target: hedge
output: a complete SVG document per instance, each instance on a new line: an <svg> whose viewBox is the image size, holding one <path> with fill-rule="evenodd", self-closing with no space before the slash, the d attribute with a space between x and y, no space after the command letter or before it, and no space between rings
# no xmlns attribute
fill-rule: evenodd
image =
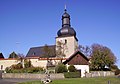
<svg viewBox="0 0 120 84"><path fill-rule="evenodd" d="M80 72L66 72L65 74L64 72L64 77L67 78L80 78L81 75Z"/></svg>

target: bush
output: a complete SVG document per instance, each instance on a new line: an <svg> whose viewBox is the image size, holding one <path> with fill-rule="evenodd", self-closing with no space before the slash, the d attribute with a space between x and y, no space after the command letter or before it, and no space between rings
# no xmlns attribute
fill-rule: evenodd
<svg viewBox="0 0 120 84"><path fill-rule="evenodd" d="M5 71L7 72L5 73L11 73L12 71L13 70L9 67L6 67Z"/></svg>
<svg viewBox="0 0 120 84"><path fill-rule="evenodd" d="M32 67L19 69L14 69L10 67L8 67L5 69L6 73L39 73L44 72L43 68L41 67Z"/></svg>
<svg viewBox="0 0 120 84"><path fill-rule="evenodd" d="M12 69L19 69L23 68L21 63L17 63L19 64L12 65L11 68Z"/></svg>
<svg viewBox="0 0 120 84"><path fill-rule="evenodd" d="M74 65L70 65L68 68L69 72L76 72L76 67L75 69Z"/></svg>
<svg viewBox="0 0 120 84"><path fill-rule="evenodd" d="M65 78L80 78L80 73L78 72L68 72L64 73Z"/></svg>
<svg viewBox="0 0 120 84"><path fill-rule="evenodd" d="M66 72L68 71L66 66L63 64L58 64L55 69L56 74L57 73L61 73Z"/></svg>
<svg viewBox="0 0 120 84"><path fill-rule="evenodd" d="M32 67L31 61L26 59L25 59L24 63L24 67L27 68Z"/></svg>

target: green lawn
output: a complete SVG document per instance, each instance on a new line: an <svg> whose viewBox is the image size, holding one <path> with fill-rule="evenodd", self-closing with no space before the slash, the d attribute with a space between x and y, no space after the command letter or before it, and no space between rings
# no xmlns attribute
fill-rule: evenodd
<svg viewBox="0 0 120 84"><path fill-rule="evenodd" d="M108 81L110 81L110 84L120 84L120 78L112 77L99 77L95 78L73 78L67 79L57 80L53 80L53 82L49 84L108 84ZM32 81L33 82L18 83L21 84L41 84L40 81Z"/></svg>

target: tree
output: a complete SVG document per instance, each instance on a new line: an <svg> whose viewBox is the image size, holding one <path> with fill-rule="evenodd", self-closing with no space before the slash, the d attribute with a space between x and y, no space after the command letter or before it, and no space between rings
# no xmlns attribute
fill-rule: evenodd
<svg viewBox="0 0 120 84"><path fill-rule="evenodd" d="M12 52L9 56L9 58L18 58L18 55L14 52Z"/></svg>
<svg viewBox="0 0 120 84"><path fill-rule="evenodd" d="M42 56L46 58L48 58L54 56L55 56L55 54L54 49L50 48L46 43L45 46L44 45L42 52L43 50L43 52Z"/></svg>
<svg viewBox="0 0 120 84"><path fill-rule="evenodd" d="M70 65L68 68L69 72L76 72L77 71L74 65Z"/></svg>
<svg viewBox="0 0 120 84"><path fill-rule="evenodd" d="M115 56L109 48L105 46L97 44L93 44L91 48L92 48L91 58L90 63L91 61L90 66L90 68L93 70L105 70L105 67L108 67L110 70L111 65L115 64L116 60L116 57Z"/></svg>
<svg viewBox="0 0 120 84"><path fill-rule="evenodd" d="M20 63L21 63L23 68L26 68L24 66L25 56L22 54L18 53L18 61L20 61Z"/></svg>
<svg viewBox="0 0 120 84"><path fill-rule="evenodd" d="M47 69L49 66L53 66L52 60L49 60L49 58L55 56L55 52L54 47L53 49L50 45L49 47L47 44L43 47L43 52L42 56L46 58L47 58Z"/></svg>
<svg viewBox="0 0 120 84"><path fill-rule="evenodd" d="M65 47L65 43L63 43L59 41L57 41L57 47L56 45L57 48L56 53L57 57L58 57L62 58L66 56L65 53L65 49L68 47Z"/></svg>
<svg viewBox="0 0 120 84"><path fill-rule="evenodd" d="M89 46L85 46L79 45L78 49L86 56L89 57L91 53L92 52L90 47Z"/></svg>
<svg viewBox="0 0 120 84"><path fill-rule="evenodd" d="M65 65L61 63L60 63L56 66L55 71L56 73L60 73L67 72L68 71L66 65Z"/></svg>
<svg viewBox="0 0 120 84"><path fill-rule="evenodd" d="M27 68L32 67L31 61L29 59L25 59L24 62L24 67Z"/></svg>

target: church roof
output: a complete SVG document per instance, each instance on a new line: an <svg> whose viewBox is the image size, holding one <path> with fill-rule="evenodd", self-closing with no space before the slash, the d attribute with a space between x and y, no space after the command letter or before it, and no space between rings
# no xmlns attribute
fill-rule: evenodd
<svg viewBox="0 0 120 84"><path fill-rule="evenodd" d="M0 58L4 58L4 57L2 53L0 53Z"/></svg>
<svg viewBox="0 0 120 84"><path fill-rule="evenodd" d="M27 57L37 57L44 58L44 54L43 56L44 52L44 47L46 46L42 46L38 47L34 47L30 48L26 56ZM55 57L55 45L51 45L47 47L53 51L53 52L52 56L48 56L51 57Z"/></svg>

